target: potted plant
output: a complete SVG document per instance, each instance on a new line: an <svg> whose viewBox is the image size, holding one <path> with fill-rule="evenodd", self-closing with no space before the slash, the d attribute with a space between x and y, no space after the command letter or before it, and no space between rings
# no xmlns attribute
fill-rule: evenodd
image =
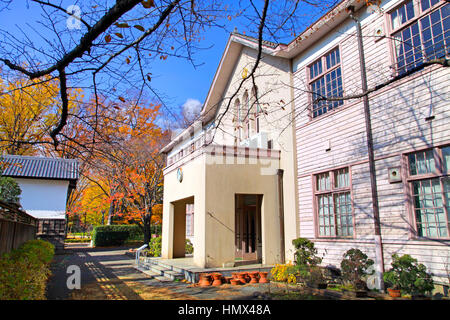
<svg viewBox="0 0 450 320"><path fill-rule="evenodd" d="M383 278L388 288L389 294L399 295L398 291L393 294L393 290L400 290L402 294L409 294L413 296L423 296L434 288L432 277L432 275L426 271L426 266L418 263L416 259L407 254L400 256L393 254L392 257L391 269L383 274Z"/></svg>
<svg viewBox="0 0 450 320"><path fill-rule="evenodd" d="M367 287L366 283L363 279L365 276L373 274L374 270L370 272L368 270L373 266L374 262L371 258L370 260L367 255L358 249L352 248L345 253L341 262L341 267L342 277L345 282L350 283L353 287L355 291L355 295L358 297L362 297L367 296Z"/></svg>

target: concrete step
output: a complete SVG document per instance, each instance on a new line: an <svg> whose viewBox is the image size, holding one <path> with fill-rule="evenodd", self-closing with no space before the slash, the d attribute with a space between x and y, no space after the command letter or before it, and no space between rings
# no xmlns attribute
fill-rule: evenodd
<svg viewBox="0 0 450 320"><path fill-rule="evenodd" d="M134 267L141 272L149 276L151 277L149 278L154 278L158 276L160 276L160 274L151 270L148 269L141 266L137 267L138 266Z"/></svg>
<svg viewBox="0 0 450 320"><path fill-rule="evenodd" d="M185 270L185 269L167 264L158 259L151 258L147 258L146 260L145 258L145 263L159 266L163 268L175 271L179 273L183 273Z"/></svg>
<svg viewBox="0 0 450 320"><path fill-rule="evenodd" d="M158 277L164 277L172 281L179 280L183 280L184 278L184 274L164 267L156 264L148 263L141 263L142 268L149 270L155 274L155 278Z"/></svg>

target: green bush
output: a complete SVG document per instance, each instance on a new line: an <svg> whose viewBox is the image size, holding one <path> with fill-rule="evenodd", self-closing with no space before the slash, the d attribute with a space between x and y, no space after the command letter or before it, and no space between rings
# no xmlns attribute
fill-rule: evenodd
<svg viewBox="0 0 450 320"><path fill-rule="evenodd" d="M313 242L308 239L304 238L298 238L291 241L296 249L295 255L296 265L299 266L308 266L310 267L315 266L321 263L322 259L317 256L317 250L315 247Z"/></svg>
<svg viewBox="0 0 450 320"><path fill-rule="evenodd" d="M30 240L17 249L9 253L3 255L0 259L0 300L40 300L45 299L45 293L46 283L50 273L49 265L53 258L55 248L51 243L41 240Z"/></svg>
<svg viewBox="0 0 450 320"><path fill-rule="evenodd" d="M425 265L418 263L416 259L407 254L400 256L393 254L392 257L391 269L383 274L383 278L387 286L396 289L400 289L403 294L424 294L433 290L434 286L431 274L427 273Z"/></svg>
<svg viewBox="0 0 450 320"><path fill-rule="evenodd" d="M12 203L19 204L20 200L20 196L22 192L18 184L13 178L9 177L5 177L1 176L1 169L0 171L0 200L10 203Z"/></svg>
<svg viewBox="0 0 450 320"><path fill-rule="evenodd" d="M374 263L373 259L369 259L367 255L360 250L355 248L351 248L344 255L341 265L342 276L344 280L352 284L355 289L362 289L366 287L363 277L374 273L373 269L371 272L368 271Z"/></svg>
<svg viewBox="0 0 450 320"><path fill-rule="evenodd" d="M192 254L194 250L194 248L192 242L188 239L186 239L185 252L187 254Z"/></svg>
<svg viewBox="0 0 450 320"><path fill-rule="evenodd" d="M93 237L92 239L93 243L93 246L97 247L108 246L118 246L123 245L126 240L128 239L129 235L130 234L126 231L97 231Z"/></svg>
<svg viewBox="0 0 450 320"><path fill-rule="evenodd" d="M92 236L93 246L107 246L124 245L125 241L134 240L143 240L143 232L141 227L137 225L101 225L93 227Z"/></svg>
<svg viewBox="0 0 450 320"><path fill-rule="evenodd" d="M159 236L160 237L151 238L150 242L149 243L148 249L145 250L148 257L149 256L153 257L157 257L161 256L161 237Z"/></svg>

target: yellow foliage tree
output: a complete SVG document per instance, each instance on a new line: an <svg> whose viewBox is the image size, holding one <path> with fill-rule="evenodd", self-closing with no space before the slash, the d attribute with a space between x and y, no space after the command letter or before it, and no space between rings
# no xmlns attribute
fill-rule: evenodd
<svg viewBox="0 0 450 320"><path fill-rule="evenodd" d="M8 154L29 155L35 154L38 147L47 141L49 141L48 134L52 127L57 125L60 102L59 93L59 85L56 80L46 77L45 79L33 80L22 78L7 81L0 79L0 148L3 152ZM69 109L72 110L76 107L76 101L81 96L81 90L70 90L69 97Z"/></svg>

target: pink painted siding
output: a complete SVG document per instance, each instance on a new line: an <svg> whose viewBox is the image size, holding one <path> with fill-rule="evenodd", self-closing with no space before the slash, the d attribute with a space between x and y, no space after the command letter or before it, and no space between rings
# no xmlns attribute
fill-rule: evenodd
<svg viewBox="0 0 450 320"><path fill-rule="evenodd" d="M324 265L339 265L344 252L352 247L359 248L374 259L374 230L364 114L362 99L349 100L336 110L311 120L307 111L309 99L306 86L308 69L307 64L298 66L294 75L294 88L296 116L295 121L299 202L299 236L314 239L319 250L324 256ZM371 94L369 98L375 153L379 206L386 270L390 267L391 253L410 254L426 265L435 275L437 280L445 284L447 275L445 268L450 262L450 240L440 241L411 239L411 216L407 205L408 195L405 190L405 181L391 184L388 180L388 168L401 166L403 153L426 147L450 144L450 68L430 66ZM355 225L355 238L350 240L340 239L333 241L318 239L315 230L314 198L312 180L315 173L346 165L351 168L352 189ZM373 13L362 21L368 84L370 88L391 78L392 74L391 40L387 38L376 39L372 36L379 27L388 30L386 17L380 13ZM344 95L361 93L361 82L358 58L358 49L354 29L350 29L354 31L341 36L339 43L342 59ZM311 55L311 61L323 54L318 46L316 51L308 51L303 55ZM431 115L435 117L431 122L425 119ZM349 20L343 23L354 23ZM331 149L326 151L328 145Z"/></svg>

